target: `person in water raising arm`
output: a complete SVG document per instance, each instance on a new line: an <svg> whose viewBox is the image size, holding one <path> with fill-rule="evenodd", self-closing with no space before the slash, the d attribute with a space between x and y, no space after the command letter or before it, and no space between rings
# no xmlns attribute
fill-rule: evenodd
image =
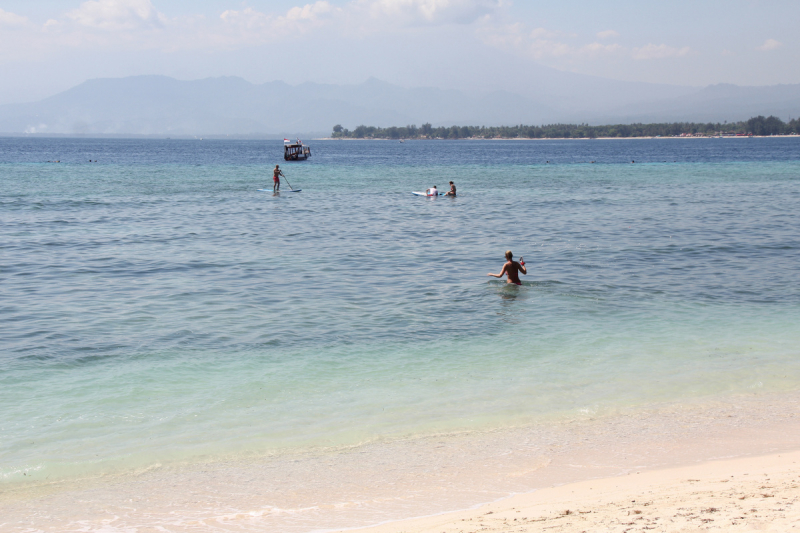
<svg viewBox="0 0 800 533"><path fill-rule="evenodd" d="M489 273L488 276L499 278L501 278L504 274L507 275L507 283L512 284L521 285L521 282L519 278L519 271L526 275L527 271L523 257L520 257L520 262L513 261L513 255L510 250L505 252L505 257L507 261L503 266L501 272L498 274Z"/></svg>
<svg viewBox="0 0 800 533"><path fill-rule="evenodd" d="M280 176L284 176L278 165L276 165L273 174L273 179L274 183L273 186L273 190L275 193L279 192L280 186Z"/></svg>

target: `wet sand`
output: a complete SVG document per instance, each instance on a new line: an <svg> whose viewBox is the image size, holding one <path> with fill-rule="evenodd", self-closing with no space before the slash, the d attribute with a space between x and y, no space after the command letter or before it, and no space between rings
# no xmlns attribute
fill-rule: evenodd
<svg viewBox="0 0 800 533"><path fill-rule="evenodd" d="M689 466L628 474L623 476L580 482L519 495L474 509L413 520L390 523L358 531L373 533L550 532L629 532L650 531L688 533L702 531L800 531L800 451L787 453L710 462Z"/></svg>
<svg viewBox="0 0 800 533"><path fill-rule="evenodd" d="M644 410L630 410L594 419L593 415L514 428L419 437L301 453L233 457L223 461L154 466L138 471L82 479L4 486L0 492L0 531L18 532L71 530L116 532L183 531L244 531L302 533L363 528L372 533L514 531L666 531L687 532L713 528L725 531L767 525L783 532L800 517L794 513L800 458L800 393L791 393L729 396L694 404L671 404Z"/></svg>

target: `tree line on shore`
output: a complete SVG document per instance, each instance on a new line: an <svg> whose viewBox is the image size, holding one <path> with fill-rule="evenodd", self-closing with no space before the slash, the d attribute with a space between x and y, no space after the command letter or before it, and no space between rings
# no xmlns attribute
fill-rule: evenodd
<svg viewBox="0 0 800 533"><path fill-rule="evenodd" d="M361 125L351 131L338 124L333 128L332 137L353 139L417 139L508 138L586 138L609 137L668 137L686 135L716 135L723 134L746 135L775 135L800 134L800 118L785 122L774 116L765 117L760 116L744 121L729 123L682 123L623 124L596 126L585 124L553 124L537 126L529 125L499 126L466 126L434 127L428 122L420 127L413 125L383 128Z"/></svg>

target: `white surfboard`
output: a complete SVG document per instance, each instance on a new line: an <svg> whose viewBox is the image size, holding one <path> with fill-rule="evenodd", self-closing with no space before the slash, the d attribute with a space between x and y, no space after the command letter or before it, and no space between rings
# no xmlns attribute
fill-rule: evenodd
<svg viewBox="0 0 800 533"><path fill-rule="evenodd" d="M413 196L414 195L427 197L429 196L427 193L423 192L416 192L412 191ZM438 196L443 196L446 194L439 191Z"/></svg>

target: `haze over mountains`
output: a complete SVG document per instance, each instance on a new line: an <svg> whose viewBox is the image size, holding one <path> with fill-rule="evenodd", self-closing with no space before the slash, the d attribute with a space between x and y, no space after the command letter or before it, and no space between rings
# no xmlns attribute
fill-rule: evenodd
<svg viewBox="0 0 800 533"><path fill-rule="evenodd" d="M332 85L309 83L293 86L277 81L256 85L234 76L183 82L163 75L91 80L39 102L0 106L0 132L39 134L257 135L327 134L336 123L352 129L359 124L383 126L430 123L434 125L496 125L564 123L602 124L644 122L717 122L742 120L757 115L776 115L783 119L800 116L800 84L757 87L718 85L701 88L615 81L552 70L504 90L483 92L475 89L445 90L434 88L406 88L373 79L354 85Z"/></svg>

